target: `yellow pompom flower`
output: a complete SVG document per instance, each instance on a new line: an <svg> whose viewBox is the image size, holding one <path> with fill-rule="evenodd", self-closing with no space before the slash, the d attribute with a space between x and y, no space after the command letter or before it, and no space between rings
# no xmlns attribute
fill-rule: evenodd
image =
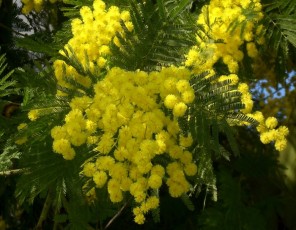
<svg viewBox="0 0 296 230"><path fill-rule="evenodd" d="M88 163L84 164L83 169L83 174L87 177L92 177L95 172L96 172L96 168L94 163L90 162L86 162Z"/></svg>
<svg viewBox="0 0 296 230"><path fill-rule="evenodd" d="M62 155L65 160L73 160L76 154L74 149L72 148L68 148L66 152L65 150L64 154L63 152Z"/></svg>
<svg viewBox="0 0 296 230"><path fill-rule="evenodd" d="M55 139L67 139L69 136L67 132L67 130L65 126L54 126L56 127L52 128L51 133L52 138Z"/></svg>
<svg viewBox="0 0 296 230"><path fill-rule="evenodd" d="M118 190L110 192L109 193L111 202L116 203L121 202L123 199L123 195L121 190L119 188Z"/></svg>
<svg viewBox="0 0 296 230"><path fill-rule="evenodd" d="M186 147L190 147L191 146L193 142L193 138L192 138L191 134L187 134L189 135L186 137L182 135L180 135L179 140L180 145L186 148Z"/></svg>
<svg viewBox="0 0 296 230"><path fill-rule="evenodd" d="M151 175L157 175L161 178L163 177L165 173L165 168L164 170L163 166L159 165L154 165L151 170Z"/></svg>
<svg viewBox="0 0 296 230"><path fill-rule="evenodd" d="M118 180L114 179L110 179L108 182L107 189L108 187L108 192L111 193L113 193L114 191L114 193L118 190L120 190L120 184Z"/></svg>
<svg viewBox="0 0 296 230"><path fill-rule="evenodd" d="M172 197L176 198L181 196L184 193L184 189L183 189L181 184L177 183L170 183L169 186L169 193Z"/></svg>
<svg viewBox="0 0 296 230"><path fill-rule="evenodd" d="M172 145L172 147L171 145L169 149L168 153L169 151L169 156L174 159L179 159L181 156L183 152L182 147L178 145Z"/></svg>
<svg viewBox="0 0 296 230"><path fill-rule="evenodd" d="M53 141L53 151L57 153L62 154L64 159L68 160L72 160L75 156L75 152L73 148L72 148L69 140L65 139L58 139Z"/></svg>
<svg viewBox="0 0 296 230"><path fill-rule="evenodd" d="M93 176L93 180L98 188L102 188L106 183L108 178L106 173L103 171L98 171L94 173Z"/></svg>
<svg viewBox="0 0 296 230"><path fill-rule="evenodd" d="M145 193L142 191L137 191L133 194L134 196L134 198L137 203L140 203L144 201L146 197L146 193Z"/></svg>
<svg viewBox="0 0 296 230"><path fill-rule="evenodd" d="M99 137L97 136L88 136L86 142L88 145L94 145L98 143L99 141Z"/></svg>
<svg viewBox="0 0 296 230"><path fill-rule="evenodd" d="M99 157L96 161L96 167L101 170L110 170L113 166L115 163L115 159L113 157L109 156L103 156Z"/></svg>
<svg viewBox="0 0 296 230"><path fill-rule="evenodd" d="M186 91L191 89L191 87L189 81L185 80L180 80L176 83L176 87L179 92L182 93Z"/></svg>
<svg viewBox="0 0 296 230"><path fill-rule="evenodd" d="M141 208L140 207L137 207L133 208L133 213L135 216L141 214L142 214Z"/></svg>
<svg viewBox="0 0 296 230"><path fill-rule="evenodd" d="M150 209L154 209L158 207L159 205L159 198L155 196L151 196L146 200L146 204L149 208Z"/></svg>
<svg viewBox="0 0 296 230"><path fill-rule="evenodd" d="M95 121L90 120L86 120L86 121L85 125L86 123L85 129L86 127L87 132L91 134L96 132L97 127L97 123L93 122Z"/></svg>
<svg viewBox="0 0 296 230"><path fill-rule="evenodd" d="M189 89L189 90L184 91L181 96L184 103L188 104L193 102L195 98L195 94L193 89Z"/></svg>
<svg viewBox="0 0 296 230"><path fill-rule="evenodd" d="M280 126L278 129L279 134L282 136L287 136L289 133L289 129L285 126Z"/></svg>
<svg viewBox="0 0 296 230"><path fill-rule="evenodd" d="M172 175L175 173L173 172L180 171L182 168L182 166L176 161L173 162L168 164L166 168L166 173L167 171L168 175Z"/></svg>
<svg viewBox="0 0 296 230"><path fill-rule="evenodd" d="M197 168L196 164L192 163L188 163L190 164L186 164L184 170L185 174L189 176L194 176L197 172Z"/></svg>
<svg viewBox="0 0 296 230"><path fill-rule="evenodd" d="M155 189L157 189L161 187L162 183L162 179L159 175L155 174L152 174L149 178L148 180L148 184L150 188Z"/></svg>
<svg viewBox="0 0 296 230"><path fill-rule="evenodd" d="M181 163L186 164L188 164L192 162L192 153L188 151L184 151L180 158Z"/></svg>
<svg viewBox="0 0 296 230"><path fill-rule="evenodd" d="M28 114L28 118L32 121L34 121L38 119L40 115L40 114L39 110L35 109L34 110L30 110Z"/></svg>
<svg viewBox="0 0 296 230"><path fill-rule="evenodd" d="M279 139L278 138L275 142L275 146L276 150L281 151L283 151L287 146L287 140L283 138Z"/></svg>
<svg viewBox="0 0 296 230"><path fill-rule="evenodd" d="M118 179L116 180L121 181L121 179L126 178L128 174L127 170L127 166L124 164L120 162L115 163L112 167L112 168L109 169L109 175L114 179Z"/></svg>
<svg viewBox="0 0 296 230"><path fill-rule="evenodd" d="M87 138L87 134L83 132L79 132L75 133L74 131L70 137L70 141L73 146L78 146L76 147L83 145L85 143L86 143Z"/></svg>
<svg viewBox="0 0 296 230"><path fill-rule="evenodd" d="M137 214L134 219L135 223L140 224L144 224L145 220L145 216L141 213L139 214Z"/></svg>
<svg viewBox="0 0 296 230"><path fill-rule="evenodd" d="M167 108L172 109L173 109L176 104L177 104L178 100L178 99L175 95L171 94L170 94L168 95L167 95L164 101L164 104Z"/></svg>
<svg viewBox="0 0 296 230"><path fill-rule="evenodd" d="M53 143L53 150L56 152L61 154L68 149L71 148L71 144L70 144L69 140L65 139L57 139L59 140L54 140Z"/></svg>
<svg viewBox="0 0 296 230"><path fill-rule="evenodd" d="M95 151L97 151L104 154L108 154L111 150L114 145L113 134L109 133L104 133L106 134L103 134L99 142L97 148L96 146Z"/></svg>
<svg viewBox="0 0 296 230"><path fill-rule="evenodd" d="M267 144L273 141L274 139L274 134L272 133L276 132L275 130L271 130L271 131L264 132L260 134L260 139L263 144Z"/></svg>
<svg viewBox="0 0 296 230"><path fill-rule="evenodd" d="M265 122L266 127L270 129L274 129L278 124L278 122L276 118L274 117L268 117Z"/></svg>
<svg viewBox="0 0 296 230"><path fill-rule="evenodd" d="M133 182L132 182L131 178L127 177L123 178L122 178L120 182L120 187L122 191L129 191L130 187Z"/></svg>
<svg viewBox="0 0 296 230"><path fill-rule="evenodd" d="M129 32L132 32L134 28L134 27L133 23L129 21L130 22L125 22L125 25Z"/></svg>
<svg viewBox="0 0 296 230"><path fill-rule="evenodd" d="M176 104L173 109L173 115L176 117L180 117L184 116L187 110L187 107L185 103L181 102L180 102Z"/></svg>
<svg viewBox="0 0 296 230"><path fill-rule="evenodd" d="M251 42L247 43L247 47L246 45L248 55L249 57L254 58L258 56L258 51L255 44L256 43Z"/></svg>

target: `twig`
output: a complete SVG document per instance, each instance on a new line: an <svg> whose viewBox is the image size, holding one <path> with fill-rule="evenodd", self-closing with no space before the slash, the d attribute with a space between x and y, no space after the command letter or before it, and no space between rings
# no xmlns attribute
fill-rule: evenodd
<svg viewBox="0 0 296 230"><path fill-rule="evenodd" d="M0 27L1 27L9 31L17 34L24 37L27 35L25 34L23 34L17 31L13 30L13 29L8 27L2 23L0 23Z"/></svg>
<svg viewBox="0 0 296 230"><path fill-rule="evenodd" d="M113 222L122 212L127 205L128 203L127 201L121 208L112 218L106 225L104 229L104 230L108 228Z"/></svg>
<svg viewBox="0 0 296 230"><path fill-rule="evenodd" d="M14 169L12 170L1 171L0 173L0 176L8 176L18 174L23 172L27 170L25 169Z"/></svg>
<svg viewBox="0 0 296 230"><path fill-rule="evenodd" d="M47 217L48 212L51 205L53 193L53 190L49 190L43 207L42 211L37 224L35 229L37 230L41 230L42 228L42 224Z"/></svg>

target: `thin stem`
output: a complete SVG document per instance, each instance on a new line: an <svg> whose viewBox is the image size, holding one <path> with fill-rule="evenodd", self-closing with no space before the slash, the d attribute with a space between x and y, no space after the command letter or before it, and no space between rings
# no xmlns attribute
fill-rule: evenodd
<svg viewBox="0 0 296 230"><path fill-rule="evenodd" d="M108 228L114 221L117 217L119 217L122 212L127 205L128 203L127 201L121 208L113 217L106 225L104 229L104 230Z"/></svg>
<svg viewBox="0 0 296 230"><path fill-rule="evenodd" d="M0 22L0 27L1 27L9 31L19 35L25 37L26 35L14 30L13 29L8 27L5 25L1 23Z"/></svg>
<svg viewBox="0 0 296 230"><path fill-rule="evenodd" d="M42 224L47 217L49 209L50 209L52 200L53 198L53 191L51 188L48 192L43 208L37 224L35 229L37 230L41 230L42 228Z"/></svg>
<svg viewBox="0 0 296 230"><path fill-rule="evenodd" d="M0 172L0 176L8 176L18 174L23 172L27 169L15 169L11 170L8 170Z"/></svg>

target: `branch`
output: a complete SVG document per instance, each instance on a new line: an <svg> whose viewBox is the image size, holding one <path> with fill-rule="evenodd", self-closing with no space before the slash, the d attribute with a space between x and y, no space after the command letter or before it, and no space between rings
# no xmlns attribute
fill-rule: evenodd
<svg viewBox="0 0 296 230"><path fill-rule="evenodd" d="M41 230L42 228L42 224L47 217L48 212L51 205L51 204L53 197L53 190L49 190L43 207L42 211L37 224L35 229L37 230Z"/></svg>
<svg viewBox="0 0 296 230"><path fill-rule="evenodd" d="M121 208L113 217L106 225L104 229L105 230L110 226L117 217L119 217L122 212L127 205L128 203L127 201Z"/></svg>
<svg viewBox="0 0 296 230"><path fill-rule="evenodd" d="M26 35L14 30L13 29L8 27L5 25L1 23L0 22L0 27L1 27L9 31L17 34L21 36L25 37Z"/></svg>
<svg viewBox="0 0 296 230"><path fill-rule="evenodd" d="M9 170L0 172L0 176L8 176L22 173L23 172L27 170L25 169L12 169L14 170Z"/></svg>

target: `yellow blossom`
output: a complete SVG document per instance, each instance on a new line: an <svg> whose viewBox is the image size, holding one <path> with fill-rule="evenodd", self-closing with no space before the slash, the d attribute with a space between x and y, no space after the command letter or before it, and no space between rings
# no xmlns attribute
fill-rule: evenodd
<svg viewBox="0 0 296 230"><path fill-rule="evenodd" d="M106 173L103 171L98 171L93 174L93 179L95 183L98 188L102 188L105 184L107 180L107 178L108 178Z"/></svg>
<svg viewBox="0 0 296 230"><path fill-rule="evenodd" d="M184 116L187 110L187 107L185 103L181 102L180 102L176 104L175 105L173 109L173 115L177 117L181 117Z"/></svg>
<svg viewBox="0 0 296 230"><path fill-rule="evenodd" d="M87 163L83 166L83 174L88 177L92 177L96 170L95 165L94 163L89 162Z"/></svg>
<svg viewBox="0 0 296 230"><path fill-rule="evenodd" d="M32 121L34 121L38 119L40 115L40 111L36 109L32 110L30 110L28 114L28 118Z"/></svg>
<svg viewBox="0 0 296 230"><path fill-rule="evenodd" d="M148 180L148 184L150 188L155 189L157 189L161 187L162 183L162 179L159 175L155 174L152 174L149 178Z"/></svg>
<svg viewBox="0 0 296 230"><path fill-rule="evenodd" d="M265 122L266 127L270 129L274 129L277 125L278 123L277 119L274 117L268 117Z"/></svg>
<svg viewBox="0 0 296 230"><path fill-rule="evenodd" d="M173 109L176 104L177 104L178 100L178 99L175 95L171 94L170 94L166 96L164 103L165 106L170 109Z"/></svg>
<svg viewBox="0 0 296 230"><path fill-rule="evenodd" d="M141 213L137 215L136 215L134 219L134 221L138 224L144 224L145 220L145 218L143 214Z"/></svg>

